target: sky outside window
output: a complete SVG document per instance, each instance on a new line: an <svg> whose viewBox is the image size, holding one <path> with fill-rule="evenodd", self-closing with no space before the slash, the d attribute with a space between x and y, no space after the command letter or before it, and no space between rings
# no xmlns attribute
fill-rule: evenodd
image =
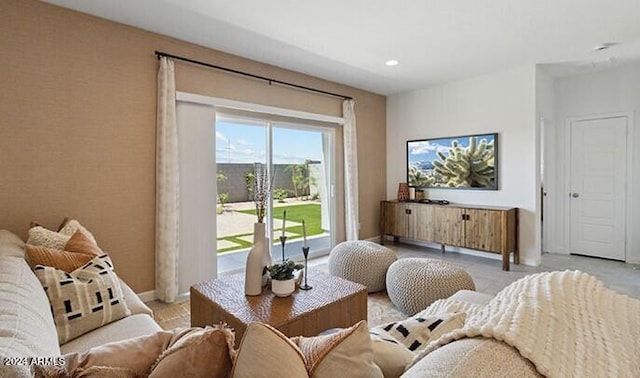
<svg viewBox="0 0 640 378"><path fill-rule="evenodd" d="M216 163L250 163L266 161L266 127L234 122L225 122L219 121L216 125ZM301 130L273 127L273 164L302 164L307 160L322 160L322 133L317 131Z"/></svg>

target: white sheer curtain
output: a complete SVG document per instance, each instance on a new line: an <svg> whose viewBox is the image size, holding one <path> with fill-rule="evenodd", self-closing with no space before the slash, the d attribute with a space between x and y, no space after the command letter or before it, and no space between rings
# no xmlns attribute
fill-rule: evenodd
<svg viewBox="0 0 640 378"><path fill-rule="evenodd" d="M179 249L180 197L179 158L176 112L175 77L173 60L161 56L158 77L158 82L156 168L156 248L155 293L157 298L165 302L174 302L178 291L178 263Z"/></svg>
<svg viewBox="0 0 640 378"><path fill-rule="evenodd" d="M343 116L345 120L343 131L344 146L345 200L345 216L346 240L358 240L359 236L359 214L358 191L358 169L356 127L356 122L354 110L354 100L345 100L343 103Z"/></svg>

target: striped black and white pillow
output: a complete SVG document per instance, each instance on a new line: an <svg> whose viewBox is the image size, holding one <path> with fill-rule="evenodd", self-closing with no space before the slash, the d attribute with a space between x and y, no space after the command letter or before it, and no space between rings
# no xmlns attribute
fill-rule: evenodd
<svg viewBox="0 0 640 378"><path fill-rule="evenodd" d="M51 267L38 265L34 268L34 272L40 281L49 299L60 345L85 333L131 314L125 302L123 293L112 263L108 255L104 254L93 259L80 268L70 273Z"/></svg>
<svg viewBox="0 0 640 378"><path fill-rule="evenodd" d="M435 340L444 334L463 326L467 314L461 313L447 313L435 316L425 317L418 316L409 318L403 321L393 322L375 327L370 330L373 339L402 345L412 352L416 353L426 347L430 342Z"/></svg>

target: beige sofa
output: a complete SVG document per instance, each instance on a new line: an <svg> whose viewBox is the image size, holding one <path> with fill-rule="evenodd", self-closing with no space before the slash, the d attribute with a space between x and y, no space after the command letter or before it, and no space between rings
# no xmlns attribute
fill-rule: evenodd
<svg viewBox="0 0 640 378"><path fill-rule="evenodd" d="M504 376L535 377L540 375L530 360L537 356L522 357L515 348L495 339L499 331L528 332L522 337L516 338L526 351L530 343L544 347L540 356L553 358L538 361L542 369L551 372L563 370L555 375L570 376L580 369L587 371L604 366L603 375L621 370L638 373L618 376L640 376L640 363L636 359L640 336L637 321L640 317L640 301L620 295L603 287L592 277L580 272L566 271L528 276L514 283L513 290L504 290L494 298L487 295L469 291L461 291L442 303L456 302L465 306L476 307L476 324L468 319L465 326L455 338L454 331L442 336L439 348L416 358L407 371L399 370L403 377L493 377ZM0 230L0 355L4 360L0 368L0 377L30 377L29 366L7 364L7 358L59 357L63 354L84 351L98 345L153 333L160 330L149 309L125 283L121 282L125 298L132 315L80 336L62 345L58 345L58 338L47 296L39 281L24 259L24 241L8 231ZM494 313L500 315L494 319L507 320L501 327L487 328L483 318ZM574 360L588 365L568 365L563 358L575 355L584 357ZM555 354L554 350L565 350L588 344L590 348L579 348L569 353ZM614 346L620 352L603 355L594 352L605 351ZM555 317L531 311L544 311L563 313ZM474 335L463 336L475 327L480 327ZM424 311L439 311L435 303ZM602 335L614 335L614 339L603 341ZM580 334L569 326L579 324ZM526 311L520 311L527 303L532 306ZM568 324L560 323L564 319L573 319ZM592 367L598 360L607 362ZM595 324L591 319L604 319ZM544 365L548 362L560 363L556 365Z"/></svg>
<svg viewBox="0 0 640 378"><path fill-rule="evenodd" d="M97 345L152 333L162 329L153 319L152 311L144 304L126 283L120 281L127 305L132 315L99 328L59 346L56 329L47 296L39 281L24 259L24 243L17 235L5 230L0 230L0 355L3 359L22 357L57 357L63 354L86 350ZM0 377L9 377L30 376L28 366L13 366L3 363L0 367Z"/></svg>
<svg viewBox="0 0 640 378"><path fill-rule="evenodd" d="M17 236L5 230L0 230L0 358L37 357L57 357L67 353L85 351L92 347L115 341L153 333L162 329L153 319L151 311L125 283L121 281L126 301L132 315L85 334L59 346L56 330L47 297L39 281L24 259L24 242ZM414 366L404 373L403 377L466 376L512 376L517 375L522 377L537 376L534 368L528 361L520 357L513 348L492 339L464 339L447 345L422 359ZM0 369L0 377L30 377L29 366L1 364ZM491 300L491 296L470 291L460 291L451 299L478 304L484 304Z"/></svg>

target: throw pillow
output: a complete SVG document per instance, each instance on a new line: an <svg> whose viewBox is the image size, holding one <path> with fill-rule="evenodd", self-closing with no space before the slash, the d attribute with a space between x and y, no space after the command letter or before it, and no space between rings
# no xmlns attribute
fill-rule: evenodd
<svg viewBox="0 0 640 378"><path fill-rule="evenodd" d="M114 271L110 258L106 254L96 257L80 268L70 273L55 268L39 265L35 267L34 272L39 279L49 299L60 344L63 344L72 339L85 333L131 314L126 305L119 281Z"/></svg>
<svg viewBox="0 0 640 378"><path fill-rule="evenodd" d="M66 222L63 222L62 226L58 232L64 235L68 235L69 236L73 235L77 231L79 231L86 235L94 244L97 244L96 240L92 233L88 229L81 225L79 221L72 219L65 218Z"/></svg>
<svg viewBox="0 0 640 378"><path fill-rule="evenodd" d="M97 243L92 233L83 226L76 220L65 218L58 231L53 231L48 229L34 221L32 221L30 225L31 227L28 232L28 237L27 244L55 249L62 250L72 235L79 230L95 244Z"/></svg>
<svg viewBox="0 0 640 378"><path fill-rule="evenodd" d="M337 376L360 377L382 377L382 373L373 361L373 353L367 327L366 321L362 321L352 327L330 335L313 337L295 337L290 339L269 325L256 322L249 325L242 339L234 365L232 373L232 377L255 377L258 371L262 377L277 377L285 375L295 377L335 378Z"/></svg>
<svg viewBox="0 0 640 378"><path fill-rule="evenodd" d="M283 376L298 377L308 377L304 357L299 349L285 335L268 325L258 322L250 323L245 331L238 350L231 375L234 378L254 378L258 370L262 377L279 377Z"/></svg>
<svg viewBox="0 0 640 378"><path fill-rule="evenodd" d="M25 257L27 262L33 270L37 265L50 266L67 272L71 272L81 267L94 258L104 254L97 245L96 245L84 234L78 230L71 237L65 245L63 251L55 249L27 244L25 248Z"/></svg>
<svg viewBox="0 0 640 378"><path fill-rule="evenodd" d="M69 218L67 217L65 217L60 225L56 228L56 232L59 232L66 224L69 220ZM39 226L47 228L47 227L43 225L36 221L31 221L29 227L30 228L31 228Z"/></svg>
<svg viewBox="0 0 640 378"><path fill-rule="evenodd" d="M70 235L63 234L53 231L41 226L37 226L29 229L28 232L28 238L26 243L30 245L44 247L58 250L62 250L70 238Z"/></svg>
<svg viewBox="0 0 640 378"><path fill-rule="evenodd" d="M390 338L386 338L371 331L371 338L375 364L380 368L385 378L394 377L400 377L405 371L407 366L412 362L415 357L414 353L404 346L395 340Z"/></svg>
<svg viewBox="0 0 640 378"><path fill-rule="evenodd" d="M184 333L159 356L150 370L149 378L177 377L181 376L188 377L228 377L231 372L235 338L233 331L220 323L220 326L191 329Z"/></svg>
<svg viewBox="0 0 640 378"><path fill-rule="evenodd" d="M154 362L158 357L169 345L175 334L171 331L160 331L152 334L104 344L90 349L84 352L69 353L63 356L65 360L64 370L71 376L77 375L93 367L107 367L127 369L133 372L137 376L147 376Z"/></svg>
<svg viewBox="0 0 640 378"><path fill-rule="evenodd" d="M126 377L169 376L189 376L228 377L231 367L231 354L233 350L234 334L227 326L222 324L211 327L201 328L178 329L171 331L160 331L152 334L101 345L84 352L77 352L64 355L65 365L61 367L44 367L40 369L42 376L70 377L81 376L95 376L90 374L106 373L110 377L117 372L124 373ZM198 370L193 370L197 366Z"/></svg>
<svg viewBox="0 0 640 378"><path fill-rule="evenodd" d="M448 313L427 317L415 316L402 321L390 323L373 328L371 332L374 336L378 336L379 340L393 343L394 341L408 348L411 352L416 353L426 347L431 341L435 340L444 334L464 326L464 321L466 317L466 313Z"/></svg>
<svg viewBox="0 0 640 378"><path fill-rule="evenodd" d="M373 360L373 351L366 321L361 321L354 326L334 334L324 336L308 337L295 337L291 339L299 348L305 357L307 369L310 377L335 377L341 375L345 375L349 377L382 377L382 373Z"/></svg>

